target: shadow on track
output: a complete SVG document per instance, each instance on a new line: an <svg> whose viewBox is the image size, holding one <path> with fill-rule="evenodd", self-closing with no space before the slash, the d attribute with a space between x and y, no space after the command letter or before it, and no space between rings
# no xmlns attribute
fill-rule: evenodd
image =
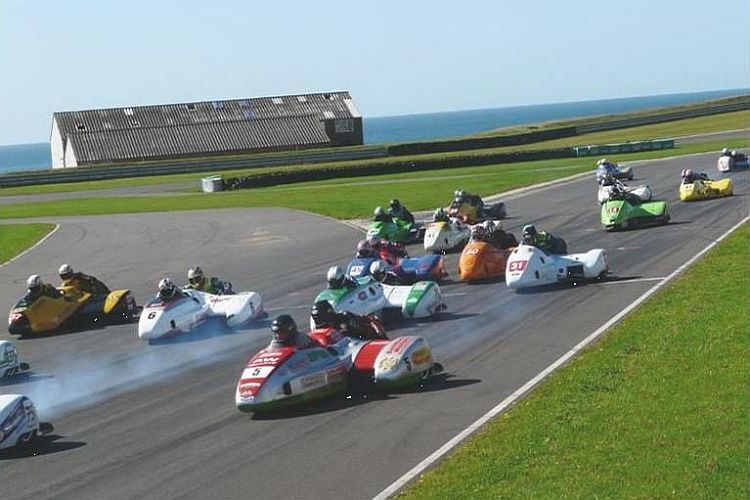
<svg viewBox="0 0 750 500"><path fill-rule="evenodd" d="M36 444L13 449L0 451L0 460L9 460L25 458L62 452L79 448L86 446L87 443L79 441L58 441L65 437L55 434L39 437Z"/></svg>
<svg viewBox="0 0 750 500"><path fill-rule="evenodd" d="M333 396L298 407L259 413L252 413L251 420L276 420L296 418L338 411L362 405L371 401L385 401L398 398L399 395L416 394L426 392L433 392L453 389L482 382L477 379L454 379L453 375L442 373L433 376L418 385L383 391L374 388L369 390L364 389L352 388L342 395Z"/></svg>
<svg viewBox="0 0 750 500"><path fill-rule="evenodd" d="M192 331L178 334L171 337L147 340L149 345L166 345L187 343L203 341L218 337L238 335L248 331L261 330L266 330L270 329L271 321L268 317L264 317L257 320L253 320L250 324L237 329L232 329L223 324L221 319L215 318L208 319L205 324L201 325Z"/></svg>

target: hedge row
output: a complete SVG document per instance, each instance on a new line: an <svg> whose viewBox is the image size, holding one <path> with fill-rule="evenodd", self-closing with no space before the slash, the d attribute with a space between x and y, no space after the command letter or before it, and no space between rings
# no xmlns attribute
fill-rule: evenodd
<svg viewBox="0 0 750 500"><path fill-rule="evenodd" d="M438 159L372 163L367 165L355 165L338 168L334 167L319 169L295 170L280 172L272 172L253 174L240 177L227 178L223 180L223 186L225 190L262 187L302 182L369 175L377 175L474 166L509 163L559 158L567 158L574 157L574 152L570 147L532 151L520 151L505 153L500 153L478 156L466 156Z"/></svg>
<svg viewBox="0 0 750 500"><path fill-rule="evenodd" d="M394 156L415 155L444 152L513 146L574 136L578 133L576 127L565 127L561 128L515 134L506 136L472 138L429 142L399 144L387 147L388 154Z"/></svg>

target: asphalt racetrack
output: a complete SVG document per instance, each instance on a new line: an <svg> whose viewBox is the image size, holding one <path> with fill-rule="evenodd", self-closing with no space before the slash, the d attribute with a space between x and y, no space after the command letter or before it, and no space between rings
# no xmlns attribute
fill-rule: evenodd
<svg viewBox="0 0 750 500"><path fill-rule="evenodd" d="M134 324L17 341L20 357L30 362L36 374L26 382L0 387L0 393L27 393L56 428L37 456L5 457L0 461L2 499L204 498L371 498L575 345L644 292L748 214L748 171L729 173L735 184L734 197L687 204L677 200L680 169L689 167L717 177L715 153L634 164L636 179L630 184L649 183L656 199L668 199L672 221L668 226L611 233L601 230L593 176L507 198L507 228L517 234L526 221L566 238L570 252L605 247L614 276L609 282L523 293L508 290L503 282L469 285L450 280L442 288L450 311L438 320L391 325L389 335L418 334L426 337L448 372L420 389L390 395L332 399L299 411L264 418L240 413L234 407L234 386L247 358L269 342L268 319L240 332L206 331L203 335L185 336L167 344L149 345L137 340ZM56 269L63 261L103 279L111 288L130 287L141 304L153 294L160 276L170 275L183 282L187 267L201 264L206 272L232 280L236 290L260 291L271 316L287 311L305 326L308 311L330 265L347 263L362 232L330 219L290 210L246 209L54 219L62 227L42 245L0 270L0 304L6 311L24 293L26 276L35 272L56 283ZM455 278L458 255L447 256L448 268ZM421 246L412 246L412 254L421 255Z"/></svg>

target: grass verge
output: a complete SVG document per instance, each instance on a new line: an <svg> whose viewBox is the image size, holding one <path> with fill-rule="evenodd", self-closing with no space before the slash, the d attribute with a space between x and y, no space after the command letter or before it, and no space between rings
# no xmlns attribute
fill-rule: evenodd
<svg viewBox="0 0 750 500"><path fill-rule="evenodd" d="M385 204L391 197L397 197L412 210L427 210L448 204L456 188L460 187L484 196L555 179L594 169L596 158L571 158L429 171L325 180L213 194L194 193L178 196L168 195L89 197L39 202L0 205L0 218L24 218L42 216L92 215L252 207L283 207L304 210L340 218L358 218L370 216L375 206ZM683 146L677 149L617 155L611 157L618 161L636 160L715 150L720 143L697 143ZM703 167L690 165L699 169Z"/></svg>
<svg viewBox="0 0 750 500"><path fill-rule="evenodd" d="M4 263L30 247L51 231L56 227L52 224L0 224L0 264Z"/></svg>
<svg viewBox="0 0 750 500"><path fill-rule="evenodd" d="M609 332L606 337L547 380L519 404L490 424L399 497L403 499L432 498L743 498L749 498L748 394L747 383L750 373L748 362L749 228L745 225L679 278Z"/></svg>
<svg viewBox="0 0 750 500"><path fill-rule="evenodd" d="M541 142L520 146L413 156L410 158L431 159L438 159L448 157L473 157L502 152L535 150L583 145L611 143L705 133L729 130L750 128L749 115L746 111L678 120L670 122L581 135L574 137ZM9 196L27 194L69 192L140 186L193 182L197 185L200 178L207 176L207 173L192 173L83 182L7 188L0 188L0 196ZM301 165L287 165L287 166L243 168L220 172L225 177L246 175L256 173L299 169ZM345 161L333 163L309 164L305 168L313 169L349 166L353 164L364 165L371 163L381 163L389 159L380 158L375 160ZM390 161L408 161L410 157L392 157ZM720 143L719 150L726 144Z"/></svg>

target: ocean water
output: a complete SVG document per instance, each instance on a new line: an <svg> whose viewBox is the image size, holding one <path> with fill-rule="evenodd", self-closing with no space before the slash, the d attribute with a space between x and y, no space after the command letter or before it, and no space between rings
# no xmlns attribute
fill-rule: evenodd
<svg viewBox="0 0 750 500"><path fill-rule="evenodd" d="M690 103L704 100L748 93L748 88L726 90L587 101L446 112L365 118L363 122L365 144L374 144L428 140L467 135L502 127L536 122L632 111L649 108ZM0 173L14 171L45 169L51 166L49 143L35 143L0 146Z"/></svg>

